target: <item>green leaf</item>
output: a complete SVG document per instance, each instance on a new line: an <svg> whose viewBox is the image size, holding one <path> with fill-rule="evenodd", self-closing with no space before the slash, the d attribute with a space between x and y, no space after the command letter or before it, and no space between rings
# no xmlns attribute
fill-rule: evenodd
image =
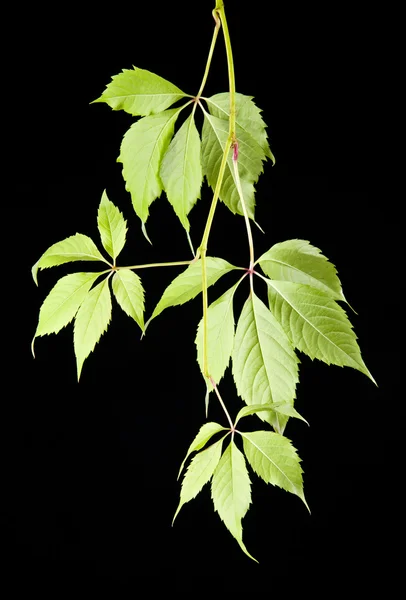
<svg viewBox="0 0 406 600"><path fill-rule="evenodd" d="M69 323L71 322L94 282L103 273L74 273L61 278L56 284L45 299L40 309L38 325L35 334L33 343L36 337L58 332Z"/></svg>
<svg viewBox="0 0 406 600"><path fill-rule="evenodd" d="M335 268L321 252L319 249L313 246L307 240L293 239L275 245L257 260L265 274L272 279L283 281L287 281L309 285L318 289L326 293L336 300L345 300L342 290L340 281Z"/></svg>
<svg viewBox="0 0 406 600"><path fill-rule="evenodd" d="M144 327L144 292L140 277L129 269L125 269L123 268L115 273L112 280L112 289L117 301L126 314L134 319L143 331Z"/></svg>
<svg viewBox="0 0 406 600"><path fill-rule="evenodd" d="M115 260L123 248L125 243L127 230L126 223L121 212L119 210L108 198L106 191L104 191L100 203L98 213L98 226L103 246L108 254Z"/></svg>
<svg viewBox="0 0 406 600"><path fill-rule="evenodd" d="M145 116L157 113L164 110L177 101L186 96L179 88L161 77L149 71L134 67L133 70L125 69L120 73L112 77L112 81L108 84L102 95L93 103L103 102L107 103L113 110L119 110L121 109L134 116Z"/></svg>
<svg viewBox="0 0 406 600"><path fill-rule="evenodd" d="M305 504L308 509L303 490L302 469L300 465L300 460L295 449L292 445L289 439L276 433L264 431L242 432L244 450L245 454L253 470L266 482L279 487L298 496Z"/></svg>
<svg viewBox="0 0 406 600"><path fill-rule="evenodd" d="M244 552L251 558L256 561L248 552L242 540L242 520L248 510L251 500L251 485L244 457L244 456L232 440L223 454L214 472L211 492L215 509L233 536L237 541Z"/></svg>
<svg viewBox="0 0 406 600"><path fill-rule="evenodd" d="M235 422L235 426L241 418L260 412L267 411L271 410L284 415L300 419L309 425L309 424L295 409L290 403L270 403L272 404L244 406L238 413Z"/></svg>
<svg viewBox="0 0 406 600"><path fill-rule="evenodd" d="M76 315L74 329L74 348L77 361L77 371L79 380L84 361L93 350L101 335L106 331L110 321L112 308L111 299L107 278L92 289L80 307Z"/></svg>
<svg viewBox="0 0 406 600"><path fill-rule="evenodd" d="M215 469L219 462L221 455L224 437L196 455L192 460L185 474L182 484L180 498L180 502L173 518L172 524L183 505L193 499L200 492L203 487L211 478Z"/></svg>
<svg viewBox="0 0 406 600"><path fill-rule="evenodd" d="M267 280L268 288L268 296L270 308L275 317L279 321L295 347L305 353L312 359L317 358L329 364L334 364L340 366L349 366L362 372L375 382L362 359L356 336L345 312L328 294L307 285L290 282Z"/></svg>
<svg viewBox="0 0 406 600"><path fill-rule="evenodd" d="M216 383L219 383L229 363L233 347L235 330L234 324L233 305L234 294L238 284L236 284L210 305L209 304L207 315L208 320L207 337L208 346L207 351L208 365L209 373ZM197 348L197 360L203 374L203 318L199 323L195 341Z"/></svg>
<svg viewBox="0 0 406 600"><path fill-rule="evenodd" d="M88 236L78 233L54 244L44 253L33 267L32 272L35 283L37 283L37 270L61 265L65 263L84 260L89 261L101 261L109 264L101 254L92 240Z"/></svg>
<svg viewBox="0 0 406 600"><path fill-rule="evenodd" d="M194 121L193 115L190 115L175 135L162 161L160 173L168 199L186 231L190 229L189 221L187 216L199 197L203 178L200 158L201 150L200 137Z"/></svg>
<svg viewBox="0 0 406 600"><path fill-rule="evenodd" d="M203 425L200 429L194 440L193 440L181 465L178 475L178 480L184 467L185 462L192 452L196 452L205 446L208 441L217 433L221 431L226 429L217 423L213 422L208 422Z"/></svg>
<svg viewBox="0 0 406 600"><path fill-rule="evenodd" d="M150 321L161 313L165 309L169 307L182 304L197 296L202 291L202 275L201 258L188 266L186 270L174 279L165 290L160 300L154 310L146 326L148 325ZM215 283L218 279L226 273L237 268L221 258L210 257L206 257L207 277L207 286L209 287Z"/></svg>
<svg viewBox="0 0 406 600"><path fill-rule="evenodd" d="M126 183L126 190L130 192L135 212L144 224L148 217L150 204L161 195L163 187L159 172L163 156L169 146L174 130L175 123L181 109L171 109L157 115L141 119L131 126L124 136L121 144L120 155L117 160L123 164L123 176Z"/></svg>
<svg viewBox="0 0 406 600"><path fill-rule="evenodd" d="M298 379L298 365L299 361L285 332L266 306L253 292L246 302L241 313L237 326L232 359L232 370L238 393L248 405L280 403L294 404L295 390ZM288 418L278 412L271 411L257 414L259 417L268 422L278 431L283 432L287 422Z"/></svg>
<svg viewBox="0 0 406 600"><path fill-rule="evenodd" d="M264 151L251 135L237 126L236 131L239 146L238 163L239 173L243 195L249 217L254 220L255 194L254 186L263 170L262 164L265 159ZM202 133L202 159L203 171L207 178L209 184L214 190L217 180L224 150L229 134L229 127L228 120L220 119L205 112ZM233 214L244 215L239 193L237 187L232 160L232 153L230 150L220 193L220 198Z"/></svg>
<svg viewBox="0 0 406 600"><path fill-rule="evenodd" d="M275 163L274 157L269 147L266 129L266 125L261 115L261 110L255 104L252 97L243 94L235 93L236 117L236 124L246 133L252 136L261 147L267 157ZM207 101L209 110L212 115L218 118L228 120L230 112L230 94L227 92L217 94L205 99Z"/></svg>

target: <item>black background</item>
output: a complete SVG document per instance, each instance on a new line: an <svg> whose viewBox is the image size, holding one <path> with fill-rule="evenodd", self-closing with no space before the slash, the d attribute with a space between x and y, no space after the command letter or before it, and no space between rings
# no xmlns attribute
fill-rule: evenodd
<svg viewBox="0 0 406 600"><path fill-rule="evenodd" d="M237 91L251 95L262 109L277 166L267 164L257 186L257 218L266 235L253 228L257 256L274 243L296 237L310 240L337 266L347 299L359 314L350 313L365 361L378 383L378 389L361 373L311 361L302 355L297 407L312 425L291 421L286 430L303 460L305 492L312 511L311 517L298 499L253 477L253 505L243 521L245 544L261 564L255 565L244 555L212 509L208 485L197 499L183 508L173 529L170 522L178 501L177 469L191 440L204 421L204 387L195 358L194 335L202 311L199 300L165 311L151 326L142 342L136 325L114 305L112 325L85 364L80 385L76 381L71 325L56 336L37 339L35 362L29 353L40 305L58 277L76 269L66 266L39 273L39 290L32 281L29 268L50 245L78 231L98 240L96 213L103 189L123 212L129 224L128 243L120 258L122 264L189 259L190 253L182 227L163 196L152 205L148 225L152 248L143 238L116 160L122 136L133 121L129 115L90 102L100 95L112 76L133 65L158 73L190 94L199 88L212 33L211 0L175 5L165 2L100 5L26 11L14 38L25 58L18 65L15 131L11 155L12 203L21 238L5 330L10 333L9 350L3 363L6 382L2 467L2 545L7 557L5 573L21 585L34 579L62 587L76 581L120 583L135 591L140 580L149 583L149 592L186 592L190 582L220 591L258 591L298 583L313 590L318 582L391 582L396 574L389 517L395 516L399 532L402 520L386 507L397 499L398 477L389 477L390 466L396 462L402 424L397 415L399 356L400 269L394 258L400 250L400 222L393 212L397 196L385 162L390 145L383 140L391 115L382 116L387 78L381 40L388 37L386 25L370 6L355 13L351 5L272 7L229 0L226 5L236 67ZM219 205L210 239L209 254L243 265L249 261L243 220ZM143 272L147 316L178 269L153 269ZM205 94L227 91L227 73L223 42L220 36ZM211 198L207 186L190 216L194 246L199 244ZM229 372L220 388L233 415L241 405ZM228 275L209 292L212 300L227 288L234 276ZM209 418L225 421L213 398ZM259 421L246 419L246 429L258 427ZM245 294L239 289L236 309L242 306Z"/></svg>

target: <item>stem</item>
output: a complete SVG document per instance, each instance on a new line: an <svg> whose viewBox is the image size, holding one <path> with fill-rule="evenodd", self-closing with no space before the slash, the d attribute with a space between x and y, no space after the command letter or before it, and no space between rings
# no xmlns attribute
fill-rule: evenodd
<svg viewBox="0 0 406 600"><path fill-rule="evenodd" d="M227 419L230 425L231 430L233 431L234 429L234 425L231 418L229 414L218 390L218 389L217 385L212 377L209 377L210 381L222 407L224 412L225 412Z"/></svg>
<svg viewBox="0 0 406 600"><path fill-rule="evenodd" d="M196 101L198 101L202 94L207 80L210 68L215 46L217 39L218 33L221 25L221 21L215 13L217 11L213 11L213 15L216 21L214 30L211 44L203 77L200 88L196 97Z"/></svg>
<svg viewBox="0 0 406 600"><path fill-rule="evenodd" d="M233 157L233 167L236 185L239 195L240 200L242 207L247 233L250 257L249 274L250 272L250 284L251 292L253 292L253 279L254 257L254 247L251 226L245 202L243 192L239 175L238 164L238 143L236 143L235 149Z"/></svg>
<svg viewBox="0 0 406 600"><path fill-rule="evenodd" d="M153 263L137 265L129 266L116 266L114 270L127 269L140 269L153 267L157 267L176 266L189 265L193 263L198 259L198 255L191 260L185 261L168 262L158 263Z"/></svg>
<svg viewBox="0 0 406 600"><path fill-rule="evenodd" d="M200 253L202 261L202 288L203 310L203 373L206 378L210 377L208 368L207 349L207 317L208 305L206 257L208 240L219 196L230 149L236 143L235 134L235 76L231 44L226 18L224 10L224 5L222 0L216 0L216 6L212 14L218 17L223 27L224 37L227 57L230 99L229 134L224 150L211 205L200 247ZM216 28L217 24L218 19L216 19Z"/></svg>

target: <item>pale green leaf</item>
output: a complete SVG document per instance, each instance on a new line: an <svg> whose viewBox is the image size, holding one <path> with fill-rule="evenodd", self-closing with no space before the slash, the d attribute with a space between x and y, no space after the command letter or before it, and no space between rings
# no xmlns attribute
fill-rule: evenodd
<svg viewBox="0 0 406 600"><path fill-rule="evenodd" d="M246 465L244 456L232 440L223 454L213 474L211 489L211 493L215 509L233 536L238 542L243 551L249 556L255 560L248 552L242 540L242 524L241 522L247 511L251 502L251 485Z"/></svg>
<svg viewBox="0 0 406 600"><path fill-rule="evenodd" d="M131 126L124 136L121 144L120 155L117 160L123 164L123 176L126 183L126 190L130 192L134 209L144 225L148 217L150 204L161 195L163 187L159 172L163 156L169 146L174 130L175 123L181 109L170 109L159 114L141 119Z"/></svg>
<svg viewBox="0 0 406 600"><path fill-rule="evenodd" d="M253 470L266 482L279 487L298 496L305 504L308 509L303 490L302 469L300 465L300 460L295 449L291 444L290 440L279 434L265 431L243 432L242 435L245 454Z"/></svg>
<svg viewBox="0 0 406 600"><path fill-rule="evenodd" d="M144 292L140 277L129 269L123 269L118 270L114 275L112 281L112 289L117 301L126 314L133 318L143 331L144 327Z"/></svg>
<svg viewBox="0 0 406 600"><path fill-rule="evenodd" d="M219 383L229 363L233 347L235 329L234 325L233 302L234 294L238 284L236 284L215 301L209 305L207 315L208 324L207 331L207 350L208 368L210 375L216 383ZM203 374L203 318L199 323L195 341L197 348L197 360Z"/></svg>
<svg viewBox="0 0 406 600"><path fill-rule="evenodd" d="M101 261L109 264L101 254L92 240L88 236L78 233L54 244L44 253L33 267L32 272L34 280L37 284L37 273L38 269L42 269L54 266L58 266L68 262L81 261Z"/></svg>
<svg viewBox="0 0 406 600"><path fill-rule="evenodd" d="M238 393L248 405L279 403L287 403L293 405L295 396L295 390L298 379L298 365L299 361L289 340L281 326L266 306L253 292L246 302L241 313L237 326L232 357L232 370ZM259 417L268 422L278 431L283 432L288 420L286 416L274 411L257 413Z"/></svg>
<svg viewBox="0 0 406 600"><path fill-rule="evenodd" d="M187 269L173 280L166 289L163 294L147 324L164 310L168 307L182 304L197 296L202 291L202 273L201 258L187 267ZM225 274L235 269L235 267L221 258L206 257L207 283L208 287L212 285Z"/></svg>
<svg viewBox="0 0 406 600"><path fill-rule="evenodd" d="M192 452L195 452L203 448L210 439L217 433L226 429L217 423L213 422L208 422L203 425L200 429L198 433L195 438L191 444L183 461L179 470L178 479L184 467L185 462Z"/></svg>
<svg viewBox="0 0 406 600"><path fill-rule="evenodd" d="M236 124L246 133L252 136L265 152L265 155L275 163L274 157L269 147L266 129L266 125L261 115L261 111L253 101L253 97L248 96L240 93L235 93L236 119ZM229 120L230 108L230 94L227 92L217 94L205 99L207 101L209 110L212 115L221 119Z"/></svg>
<svg viewBox="0 0 406 600"><path fill-rule="evenodd" d="M271 410L284 415L300 419L301 420L308 424L308 423L296 410L290 403L270 403L272 404L244 406L238 413L235 422L235 426L241 418L261 412Z"/></svg>
<svg viewBox="0 0 406 600"><path fill-rule="evenodd" d="M168 198L184 228L189 232L190 226L187 216L199 197L203 178L200 155L201 151L200 137L195 124L193 115L190 115L173 138L161 164L160 175Z"/></svg>
<svg viewBox="0 0 406 600"><path fill-rule="evenodd" d="M310 286L291 282L267 280L268 288L268 296L270 308L275 317L279 321L295 347L305 353L312 359L317 358L329 364L352 367L364 373L374 382L373 378L362 359L356 336L349 320L344 310L327 294Z"/></svg>
<svg viewBox="0 0 406 600"><path fill-rule="evenodd" d="M127 230L126 223L121 212L119 210L108 198L106 191L104 191L100 203L98 213L98 226L103 246L108 254L115 260L123 248L125 243Z"/></svg>
<svg viewBox="0 0 406 600"><path fill-rule="evenodd" d="M186 96L179 88L161 77L149 71L135 67L133 67L133 70L125 69L120 73L112 77L112 81L108 84L102 95L93 102L105 102L114 110L123 110L134 116L145 116L157 113L164 110L177 101Z"/></svg>
<svg viewBox="0 0 406 600"><path fill-rule="evenodd" d="M255 196L255 190L254 186L263 170L263 162L265 158L264 151L251 135L237 126L236 131L239 146L238 153L238 168L244 200L249 218L254 219ZM207 178L209 185L214 189L216 185L224 150L229 134L229 127L228 120L216 118L205 111L202 133L202 159L203 171ZM234 172L232 157L232 151L230 151L228 157L220 194L220 198L233 213L243 215L243 210Z"/></svg>
<svg viewBox="0 0 406 600"><path fill-rule="evenodd" d="M108 282L108 277L91 290L81 305L76 315L74 327L74 347L77 363L78 380L79 380L84 361L93 350L101 335L106 331L110 321L112 308L111 301L111 297Z"/></svg>
<svg viewBox="0 0 406 600"><path fill-rule="evenodd" d="M283 281L287 281L309 285L323 291L336 300L345 300L342 290L340 281L335 268L321 252L319 249L313 246L307 240L293 239L281 243L277 243L257 260L265 274L272 279Z"/></svg>
<svg viewBox="0 0 406 600"><path fill-rule="evenodd" d="M45 299L40 309L38 326L37 327L34 338L48 334L57 333L64 327L71 322L94 282L102 273L74 273L61 278L56 284Z"/></svg>
<svg viewBox="0 0 406 600"><path fill-rule="evenodd" d="M183 505L193 499L200 492L203 487L211 478L215 469L218 464L221 457L223 438L215 443L198 453L192 460L185 474L182 484L180 496L180 502L173 518L173 522Z"/></svg>

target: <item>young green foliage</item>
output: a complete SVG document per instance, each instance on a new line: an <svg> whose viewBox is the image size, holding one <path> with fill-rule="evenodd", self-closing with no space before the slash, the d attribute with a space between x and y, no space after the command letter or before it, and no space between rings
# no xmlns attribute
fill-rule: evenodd
<svg viewBox="0 0 406 600"><path fill-rule="evenodd" d="M353 367L375 381L363 361L350 321L338 301L346 302L336 269L318 249L305 240L294 239L275 244L256 261L250 220L255 216L255 186L267 158L276 163L268 142L266 125L252 97L236 92L231 44L222 0L217 0L214 11L215 29L202 84L197 94L186 94L172 83L149 71L134 67L115 75L95 103L104 103L114 110L122 110L139 119L124 134L118 158L127 190L144 234L151 204L164 192L186 232L191 246L189 214L199 198L204 176L214 192L200 246L193 260L119 267L116 262L126 242L127 224L120 211L103 192L98 211L97 224L103 248L110 258L106 259L90 237L78 233L52 245L33 266L32 273L36 285L39 270L78 261L101 262L104 270L68 274L59 279L42 304L34 338L58 332L73 321L73 341L79 380L85 361L108 328L112 315L111 291L121 309L136 322L144 333L150 322L167 308L183 304L201 294L203 299L203 317L198 323L196 336L197 362L206 384L206 413L209 393L214 390L227 420L228 427L212 421L203 424L189 447L180 468L178 478L190 456L195 453L184 475L175 519L183 505L191 500L211 481L211 494L215 510L245 553L254 560L243 542L242 521L251 503L251 483L246 460L254 472L266 482L296 495L306 504L300 459L290 440L282 435L290 417L305 420L294 407L299 371L298 350L329 364ZM207 256L207 246L218 198L235 214L244 215L250 260L246 267L237 267L220 257ZM146 324L144 326L144 291L141 279L134 269L169 265L186 267L166 288ZM224 35L229 75L229 92L202 97L220 25ZM237 393L245 403L233 422L218 387L230 362ZM207 289L224 275L235 270L244 270L244 275L209 306ZM235 325L234 310L235 291L245 276L250 283L250 291ZM235 429L240 420L255 414L269 430L245 432ZM268 307L257 294L253 284L259 278L267 283ZM202 109L203 125L200 135L195 122L195 111ZM188 105L191 111L182 122L181 114ZM244 455L234 439L241 435ZM223 441L230 433L230 441L223 453ZM256 265L260 266L266 277L255 270ZM183 105L170 108L181 100Z"/></svg>

